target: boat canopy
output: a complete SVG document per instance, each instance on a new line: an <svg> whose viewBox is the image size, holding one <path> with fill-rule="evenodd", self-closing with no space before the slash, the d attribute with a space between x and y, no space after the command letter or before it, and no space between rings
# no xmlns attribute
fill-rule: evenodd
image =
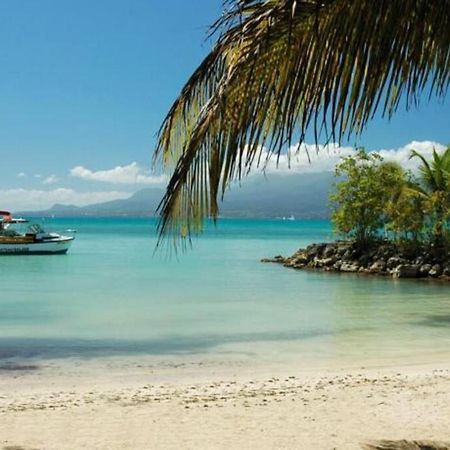
<svg viewBox="0 0 450 450"><path fill-rule="evenodd" d="M8 211L0 210L0 217L2 220L3 221L8 222L12 220L12 216L10 212Z"/></svg>
<svg viewBox="0 0 450 450"><path fill-rule="evenodd" d="M29 222L25 219L21 218L13 218L10 212L4 210L0 210L0 223L17 224L24 223Z"/></svg>

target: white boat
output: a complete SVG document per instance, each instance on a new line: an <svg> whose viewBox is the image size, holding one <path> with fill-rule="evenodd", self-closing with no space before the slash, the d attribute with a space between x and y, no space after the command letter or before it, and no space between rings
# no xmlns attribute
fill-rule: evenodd
<svg viewBox="0 0 450 450"><path fill-rule="evenodd" d="M49 233L43 230L40 225L34 224L28 227L25 232L21 233L15 229L15 224L24 224L28 221L21 218L17 219L12 217L10 213L6 211L0 211L0 255L8 255L31 254L35 255L50 254L65 254L69 249L74 238L73 236L66 236L55 233Z"/></svg>

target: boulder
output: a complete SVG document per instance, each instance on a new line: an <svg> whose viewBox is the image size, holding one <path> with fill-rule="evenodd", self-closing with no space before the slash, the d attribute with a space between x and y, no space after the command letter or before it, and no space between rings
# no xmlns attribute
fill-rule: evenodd
<svg viewBox="0 0 450 450"><path fill-rule="evenodd" d="M354 249L348 248L344 253L342 256L342 260L345 261L350 261L355 260L355 259L357 256L357 251Z"/></svg>
<svg viewBox="0 0 450 450"><path fill-rule="evenodd" d="M341 257L351 248L351 244L350 244L346 242L339 242L337 243L336 254Z"/></svg>
<svg viewBox="0 0 450 450"><path fill-rule="evenodd" d="M358 261L360 265L366 267L370 265L371 260L369 256L370 255L362 255L359 259Z"/></svg>
<svg viewBox="0 0 450 450"><path fill-rule="evenodd" d="M373 273L377 273L384 272L386 269L386 262L383 260L377 260L369 267L369 271Z"/></svg>
<svg viewBox="0 0 450 450"><path fill-rule="evenodd" d="M426 261L425 262L425 257L423 256L419 256L414 260L414 264L421 265L425 265ZM431 269L431 266L430 267Z"/></svg>
<svg viewBox="0 0 450 450"><path fill-rule="evenodd" d="M292 259L293 263L296 264L307 264L311 258L304 252L301 253L297 253Z"/></svg>
<svg viewBox="0 0 450 450"><path fill-rule="evenodd" d="M354 262L344 262L341 264L340 271L345 272L358 272L360 266L359 265L357 262L353 261Z"/></svg>
<svg viewBox="0 0 450 450"><path fill-rule="evenodd" d="M428 273L429 276L434 277L439 277L442 273L442 269L440 265L441 264L434 264L431 268Z"/></svg>
<svg viewBox="0 0 450 450"><path fill-rule="evenodd" d="M315 267L329 267L333 265L336 261L336 258L330 257L326 258L321 258L323 259L316 258L314 259Z"/></svg>
<svg viewBox="0 0 450 450"><path fill-rule="evenodd" d="M326 246L323 251L323 257L325 258L329 258L335 255L337 251L337 247L334 245L330 245L330 244Z"/></svg>
<svg viewBox="0 0 450 450"><path fill-rule="evenodd" d="M265 258L261 259L261 262L266 263L283 263L285 262L285 258L283 256L279 255L276 256L272 258Z"/></svg>
<svg viewBox="0 0 450 450"><path fill-rule="evenodd" d="M296 263L294 262L293 258L286 258L283 264L286 267L294 267Z"/></svg>
<svg viewBox="0 0 450 450"><path fill-rule="evenodd" d="M414 278L418 277L419 273L419 267L418 265L408 264L401 264L395 268L393 272L393 276L397 278Z"/></svg>
<svg viewBox="0 0 450 450"><path fill-rule="evenodd" d="M406 265L407 261L399 256L392 256L394 257L390 257L387 261L387 267L388 269L392 269L397 267L400 265Z"/></svg>
<svg viewBox="0 0 450 450"><path fill-rule="evenodd" d="M310 258L308 259L312 259L316 256L319 256L325 248L326 246L326 244L322 243L318 244L313 244L309 245L306 249L306 255Z"/></svg>
<svg viewBox="0 0 450 450"><path fill-rule="evenodd" d="M429 273L432 268L431 264L424 264L420 266L419 271L420 276L424 276L424 277L428 276Z"/></svg>

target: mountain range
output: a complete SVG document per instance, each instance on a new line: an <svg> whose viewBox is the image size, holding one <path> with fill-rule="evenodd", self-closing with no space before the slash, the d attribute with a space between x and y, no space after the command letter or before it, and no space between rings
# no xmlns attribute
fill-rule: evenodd
<svg viewBox="0 0 450 450"><path fill-rule="evenodd" d="M260 218L293 217L307 219L329 217L328 196L332 188L334 178L332 172L322 172L285 175L271 174L270 177L253 176L243 180L241 186L235 185L226 193L224 200L219 206L221 216L225 217ZM70 217L80 216L103 217L127 216L134 217L156 215L156 210L164 193L164 188L146 188L138 191L126 199L122 199L82 206L56 204L46 211L23 211L18 213L25 216L52 217Z"/></svg>

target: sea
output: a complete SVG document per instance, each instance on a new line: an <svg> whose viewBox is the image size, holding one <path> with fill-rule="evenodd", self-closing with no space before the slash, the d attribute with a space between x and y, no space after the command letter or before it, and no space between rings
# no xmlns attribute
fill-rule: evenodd
<svg viewBox="0 0 450 450"><path fill-rule="evenodd" d="M68 229L76 230L76 238L68 254L49 256L0 256L0 366L17 362L74 358L91 359L115 356L140 355L176 358L181 355L207 355L217 357L243 357L257 361L295 361L301 365L398 363L398 362L448 358L450 345L450 285L440 282L404 280L354 274L335 274L287 269L280 265L260 262L261 258L290 254L311 243L334 239L330 222L315 220L267 220L221 219L216 226L208 224L201 235L192 239L192 245L177 252L167 252L167 246L157 249L157 221L146 218L64 218L39 221L49 230L63 232Z"/></svg>

